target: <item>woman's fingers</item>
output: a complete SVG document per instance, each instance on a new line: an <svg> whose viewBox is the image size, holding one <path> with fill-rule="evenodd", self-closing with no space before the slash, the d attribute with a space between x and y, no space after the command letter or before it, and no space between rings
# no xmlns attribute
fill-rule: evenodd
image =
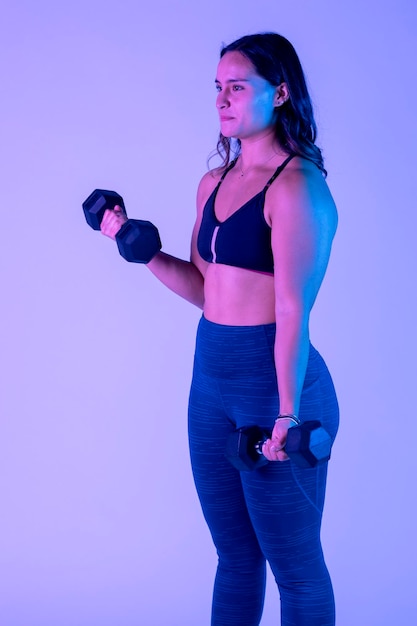
<svg viewBox="0 0 417 626"><path fill-rule="evenodd" d="M278 440L269 439L262 445L262 453L268 460L273 461L285 461L289 458L284 449L284 445L282 445Z"/></svg>

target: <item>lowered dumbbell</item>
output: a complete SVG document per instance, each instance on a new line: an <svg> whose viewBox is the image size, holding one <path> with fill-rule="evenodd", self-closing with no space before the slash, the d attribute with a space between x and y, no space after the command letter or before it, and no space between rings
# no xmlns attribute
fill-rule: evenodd
<svg viewBox="0 0 417 626"><path fill-rule="evenodd" d="M298 426L289 428L284 451L295 464L303 468L313 467L330 459L332 441L330 436L318 420L304 422ZM271 433L255 425L238 429L230 434L227 440L225 455L235 468L241 471L249 471L261 467L269 462L262 453L262 444L270 437Z"/></svg>
<svg viewBox="0 0 417 626"><path fill-rule="evenodd" d="M130 262L143 263L147 263L161 250L161 242L157 228L149 221L129 219L125 222L116 235L116 242L121 256ZM120 206L126 214L123 198L115 192L106 190L96 189L85 201L82 206L87 223L95 230L99 230L104 214L107 209L113 210L116 205Z"/></svg>

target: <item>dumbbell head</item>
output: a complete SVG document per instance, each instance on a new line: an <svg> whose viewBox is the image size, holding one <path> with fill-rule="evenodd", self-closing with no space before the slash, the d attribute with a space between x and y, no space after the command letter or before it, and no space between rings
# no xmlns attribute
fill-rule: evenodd
<svg viewBox="0 0 417 626"><path fill-rule="evenodd" d="M268 438L269 434L258 426L255 425L238 429L230 434L227 438L225 456L238 471L249 471L267 464L268 460L258 451L257 445Z"/></svg>
<svg viewBox="0 0 417 626"><path fill-rule="evenodd" d="M117 245L121 256L130 262L143 263L147 263L161 250L161 242L157 228L149 221L129 219L121 228L116 236Z"/></svg>
<svg viewBox="0 0 417 626"><path fill-rule="evenodd" d="M300 467L308 468L313 467L330 459L332 443L331 437L322 426L320 421L305 421L301 426L293 427L288 430L285 451L291 459Z"/></svg>
<svg viewBox="0 0 417 626"><path fill-rule="evenodd" d="M113 210L116 205L120 205L125 212L125 209L123 199L120 195L113 191L99 189L95 189L82 205L87 223L95 230L100 230L100 226L105 212L108 209Z"/></svg>

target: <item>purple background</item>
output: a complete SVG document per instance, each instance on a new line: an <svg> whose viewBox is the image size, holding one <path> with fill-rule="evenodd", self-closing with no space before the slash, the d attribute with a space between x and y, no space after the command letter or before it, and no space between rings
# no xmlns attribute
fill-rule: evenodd
<svg viewBox="0 0 417 626"><path fill-rule="evenodd" d="M186 409L195 329L200 312L163 288L145 268L125 263L111 242L86 227L80 203L96 186L118 190L124 197L130 216L155 221L167 251L186 259L195 211L195 191L218 132L213 83L220 45L248 32L273 29L287 36L298 50L311 87L331 186L340 211L340 225L329 270L312 318L312 339L328 361L340 397L342 423L331 466L322 537L336 592L339 626L409 624L417 622L415 485L417 428L412 401L416 373L415 292L416 244L416 7L410 0L361 1L303 0L212 0L205 2L155 0L148 5L134 0L75 0L71 2L2 0L0 16L1 125L0 156L2 234L0 249L1 290L0 577L0 623L4 626L171 626L208 625L215 554L197 502L189 466L186 436ZM262 626L278 624L279 599L270 579Z"/></svg>

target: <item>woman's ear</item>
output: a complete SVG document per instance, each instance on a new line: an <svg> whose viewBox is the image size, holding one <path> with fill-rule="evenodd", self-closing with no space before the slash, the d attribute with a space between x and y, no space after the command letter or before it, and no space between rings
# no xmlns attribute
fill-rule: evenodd
<svg viewBox="0 0 417 626"><path fill-rule="evenodd" d="M275 97L274 102L274 106L277 107L281 106L288 100L290 96L289 91L287 84L283 81L276 89Z"/></svg>

